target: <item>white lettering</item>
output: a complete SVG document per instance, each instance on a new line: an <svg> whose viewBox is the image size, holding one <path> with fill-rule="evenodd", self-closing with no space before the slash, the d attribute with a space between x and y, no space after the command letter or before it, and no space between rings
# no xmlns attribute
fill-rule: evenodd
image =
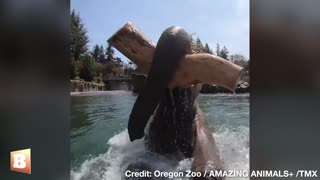
<svg viewBox="0 0 320 180"><path fill-rule="evenodd" d="M13 157L14 160L13 167L16 168L22 169L26 167L26 163L25 160L26 158L24 154L14 154Z"/></svg>

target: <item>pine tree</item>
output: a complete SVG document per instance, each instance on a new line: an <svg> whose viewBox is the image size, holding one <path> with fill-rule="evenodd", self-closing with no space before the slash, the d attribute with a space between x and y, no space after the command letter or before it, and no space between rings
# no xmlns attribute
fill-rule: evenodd
<svg viewBox="0 0 320 180"><path fill-rule="evenodd" d="M76 61L80 60L80 57L84 55L87 51L88 49L87 45L88 41L87 31L81 19L78 13L77 15L74 10L73 10L71 14L71 41L70 46L71 58Z"/></svg>
<svg viewBox="0 0 320 180"><path fill-rule="evenodd" d="M221 57L228 60L229 52L227 48L226 47L225 45L222 50L220 52L220 57Z"/></svg>
<svg viewBox="0 0 320 180"><path fill-rule="evenodd" d="M101 51L100 53L100 48L98 44L96 44L93 48L92 53L91 51L91 55L94 61L99 62L99 58Z"/></svg>
<svg viewBox="0 0 320 180"><path fill-rule="evenodd" d="M106 58L104 49L102 45L100 45L100 52L99 50L100 53L98 57L98 61L101 63L105 63L106 62Z"/></svg>
<svg viewBox="0 0 320 180"><path fill-rule="evenodd" d="M220 46L218 42L216 45L216 55L220 57L221 56L220 53L221 49L220 51Z"/></svg>
<svg viewBox="0 0 320 180"><path fill-rule="evenodd" d="M83 58L83 66L81 70L80 71L80 75L79 73L80 78L85 80L86 81L91 82L93 80L95 73L95 71L94 62L92 58L89 54L85 54Z"/></svg>
<svg viewBox="0 0 320 180"><path fill-rule="evenodd" d="M197 48L201 51L199 52L203 52L204 51L204 47L200 39L199 40L199 36L196 40L196 44Z"/></svg>
<svg viewBox="0 0 320 180"><path fill-rule="evenodd" d="M234 54L230 56L230 61L235 62L246 61L246 59L244 55L240 54Z"/></svg>
<svg viewBox="0 0 320 180"><path fill-rule="evenodd" d="M80 63L78 62L81 58L87 51L88 50L87 46L88 40L87 31L84 26L80 17L78 13L77 15L74 10L73 10L70 16L71 16L71 21L70 48L70 64L69 62L70 70L70 78L75 78L75 76L77 76L78 67Z"/></svg>
<svg viewBox="0 0 320 180"><path fill-rule="evenodd" d="M97 62L101 63L105 63L106 60L103 46L101 44L100 47L97 43L93 48L92 53L91 51L91 55L94 61Z"/></svg>
<svg viewBox="0 0 320 180"><path fill-rule="evenodd" d="M106 49L106 53L105 51L106 55L106 61L113 61L114 59L114 51L111 45L108 43L108 45Z"/></svg>
<svg viewBox="0 0 320 180"><path fill-rule="evenodd" d="M204 49L205 54L206 53L213 54L213 53L208 44L206 42Z"/></svg>

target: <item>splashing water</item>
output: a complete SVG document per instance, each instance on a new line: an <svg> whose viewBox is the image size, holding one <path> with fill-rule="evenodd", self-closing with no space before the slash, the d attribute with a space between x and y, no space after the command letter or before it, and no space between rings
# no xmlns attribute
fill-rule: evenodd
<svg viewBox="0 0 320 180"><path fill-rule="evenodd" d="M150 170L156 170L172 172L175 171L183 171L191 169L192 159L186 159L181 161L173 160L164 156L149 152L145 149L143 139L132 142L129 140L127 131L124 131L111 138L108 142L110 146L109 150L104 154L94 158L85 161L77 171L71 170L71 180L78 180L90 179L101 180L120 180L123 176L128 164L137 164L140 162ZM230 170L249 170L249 154L248 127L241 127L237 130L232 131L222 128L213 134L216 140L217 145L221 155L222 160L225 165L225 169Z"/></svg>
<svg viewBox="0 0 320 180"><path fill-rule="evenodd" d="M150 152L145 148L143 139L130 142L127 130L122 131L117 133L104 141L107 151L93 157L89 157L77 166L73 167L71 171L71 180L121 180L124 176L124 172L128 169L135 169L152 171L157 170L169 172L190 170L193 159L185 159L181 161L177 160L174 158L161 155ZM248 122L244 121L241 123L232 123L233 117L235 122L240 117L248 119L248 109L243 109L242 104L236 112L236 105L230 101L237 101L237 104L245 103L246 100L242 101L241 98L236 100L228 95L205 95L199 97L199 105L203 104L201 108L205 113L209 125L215 124L213 134L223 162L226 170L249 170L249 133ZM224 121L224 123L218 123L225 118L231 121ZM184 180L189 178L173 178L177 180ZM88 131L87 134L80 134L84 137L89 135ZM229 178L232 179L241 179L239 178ZM213 116L212 113L219 116ZM211 102L210 98L214 98ZM224 118L220 118L223 114ZM127 108L130 110L130 106Z"/></svg>

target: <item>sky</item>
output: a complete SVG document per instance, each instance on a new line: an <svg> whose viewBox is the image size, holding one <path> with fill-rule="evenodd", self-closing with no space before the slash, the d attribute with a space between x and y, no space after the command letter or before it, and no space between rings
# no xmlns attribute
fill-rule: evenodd
<svg viewBox="0 0 320 180"><path fill-rule="evenodd" d="M182 27L189 33L193 34L193 37L199 37L203 44L206 43L215 51L217 42L221 46L225 45L231 54L242 54L249 60L249 0L113 0L71 0L71 10L75 10L79 14L83 21L88 32L90 49L96 44L106 46L106 40L110 37L128 21L136 25L146 36L151 41L156 44L162 32L167 28L174 25ZM116 51L116 55L127 61L127 59L121 53Z"/></svg>

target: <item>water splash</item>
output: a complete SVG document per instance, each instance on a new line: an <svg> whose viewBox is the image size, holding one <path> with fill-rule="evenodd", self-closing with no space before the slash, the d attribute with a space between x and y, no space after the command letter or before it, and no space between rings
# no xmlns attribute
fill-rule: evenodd
<svg viewBox="0 0 320 180"><path fill-rule="evenodd" d="M90 179L95 180L120 180L124 175L124 171L128 168L136 169L137 168L147 168L147 170L174 171L183 171L191 169L192 159L187 159L180 161L177 160L172 157L168 157L153 153L146 150L142 139L130 142L127 131L127 129L109 139L107 143L110 147L106 153L93 158L88 159L82 163L80 167L71 171L71 180L86 180ZM214 136L223 161L225 165L225 170L249 170L249 128L242 126L232 129L222 125L213 135ZM176 178L176 180L186 180L186 178ZM231 178L234 179L241 179L239 178Z"/></svg>

